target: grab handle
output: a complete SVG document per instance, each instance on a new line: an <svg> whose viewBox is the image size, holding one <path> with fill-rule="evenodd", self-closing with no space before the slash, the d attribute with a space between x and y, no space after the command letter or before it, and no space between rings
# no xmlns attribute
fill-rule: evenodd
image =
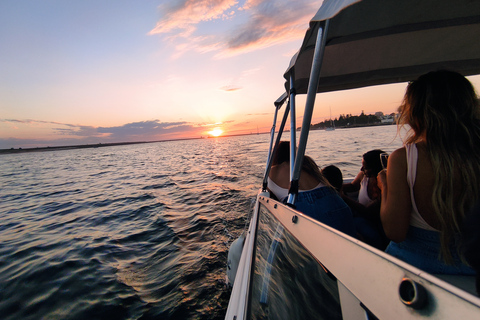
<svg viewBox="0 0 480 320"><path fill-rule="evenodd" d="M414 309L420 309L424 308L427 303L427 291L423 286L416 282L408 278L403 278L400 284L399 289L400 300L401 300L403 304Z"/></svg>

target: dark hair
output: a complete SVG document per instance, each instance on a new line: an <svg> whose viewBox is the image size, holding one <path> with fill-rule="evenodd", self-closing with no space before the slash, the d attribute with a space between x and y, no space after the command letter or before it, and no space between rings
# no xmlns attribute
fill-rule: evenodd
<svg viewBox="0 0 480 320"><path fill-rule="evenodd" d="M342 188L343 182L343 177L342 173L340 169L334 165L330 165L328 166L327 166L321 170L322 175L326 178L333 187L338 191Z"/></svg>
<svg viewBox="0 0 480 320"><path fill-rule="evenodd" d="M284 162L290 162L290 143L287 141L281 141L277 147L272 157L272 165L276 165L280 164Z"/></svg>
<svg viewBox="0 0 480 320"><path fill-rule="evenodd" d="M366 167L370 170L372 171L372 176L377 176L378 173L383 170L382 163L381 164L380 154L385 153L385 152L379 149L375 149L367 152L362 156Z"/></svg>
<svg viewBox="0 0 480 320"><path fill-rule="evenodd" d="M318 180L323 183L325 182L325 179L320 171L318 166L315 162L311 157L305 155L303 161L302 166L302 170L314 177Z"/></svg>
<svg viewBox="0 0 480 320"><path fill-rule="evenodd" d="M439 225L442 253L445 262L451 262L450 244L459 230L459 226L466 213L472 208L479 199L480 191L480 147L480 109L478 97L471 83L462 75L456 72L441 70L424 74L408 85L403 101L400 107L399 128L405 125L409 125L410 129L404 143L409 144L426 141L426 150L434 172L434 180L432 192L432 205Z"/></svg>
<svg viewBox="0 0 480 320"><path fill-rule="evenodd" d="M326 185L331 186L327 179L323 176L314 160L310 157L305 155L303 161L301 170L314 177L320 182ZM281 141L278 146L272 157L272 165L277 165L285 162L290 163L290 141Z"/></svg>

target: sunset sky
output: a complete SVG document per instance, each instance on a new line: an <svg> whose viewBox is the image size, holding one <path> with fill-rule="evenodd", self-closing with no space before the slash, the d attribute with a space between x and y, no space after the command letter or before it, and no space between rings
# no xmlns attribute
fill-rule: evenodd
<svg viewBox="0 0 480 320"><path fill-rule="evenodd" d="M273 103L282 92L283 74L293 54L298 50L309 21L322 1L300 0L294 2L286 0L92 0L72 1L50 0L1 0L0 5L0 131L0 149L132 141L146 141L207 136L211 133L238 134L269 130L272 124ZM317 99L318 106L313 118L314 124L329 117L331 107L333 117L347 113L395 112L404 91L405 84L387 86L320 95ZM301 110L297 121L301 122Z"/></svg>

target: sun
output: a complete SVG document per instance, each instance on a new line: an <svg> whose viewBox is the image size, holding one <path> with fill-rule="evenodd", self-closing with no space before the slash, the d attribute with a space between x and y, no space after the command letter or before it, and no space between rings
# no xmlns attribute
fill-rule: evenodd
<svg viewBox="0 0 480 320"><path fill-rule="evenodd" d="M215 137L216 137L220 136L223 132L223 130L219 128L216 128L208 132L211 135Z"/></svg>

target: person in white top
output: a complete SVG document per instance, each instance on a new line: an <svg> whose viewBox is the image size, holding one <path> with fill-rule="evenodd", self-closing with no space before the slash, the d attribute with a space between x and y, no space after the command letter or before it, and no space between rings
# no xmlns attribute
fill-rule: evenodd
<svg viewBox="0 0 480 320"><path fill-rule="evenodd" d="M386 154L385 152L379 149L371 150L362 155L362 166L360 171L352 182L343 184L342 192L358 192L358 202L361 206L355 205L352 209L364 212L367 207L380 202L381 198L380 190L377 184L377 174L383 169L380 157L381 154ZM378 214L379 208L376 208Z"/></svg>
<svg viewBox="0 0 480 320"><path fill-rule="evenodd" d="M383 169L381 157L384 154L388 156L383 150L375 149L367 152L362 155L362 166L360 171L352 182L343 184L342 191L342 198L350 207L353 213L357 231L363 241L381 250L385 250L389 241L386 237L383 231L380 219L380 212L381 192L377 184L377 175ZM357 202L344 193L358 192L358 197Z"/></svg>
<svg viewBox="0 0 480 320"><path fill-rule="evenodd" d="M460 251L460 226L466 214L480 198L480 113L479 100L471 83L459 73L444 70L427 73L408 85L403 101L400 107L399 126L410 126L406 141L406 146L395 151L390 156L388 162L388 170L380 172L378 176L378 185L382 192L382 197L380 214L384 230L388 238L392 240L385 251L425 271L435 274L459 274L474 275L474 270L463 263L462 255Z"/></svg>
<svg viewBox="0 0 480 320"><path fill-rule="evenodd" d="M296 198L295 206L297 210L348 235L355 237L356 234L351 210L325 178L324 178L315 162L310 157L304 156L300 178L298 183L299 191ZM268 189L280 201L285 201L289 191L290 185L290 143L287 141L281 141L272 159L272 165L268 179Z"/></svg>

